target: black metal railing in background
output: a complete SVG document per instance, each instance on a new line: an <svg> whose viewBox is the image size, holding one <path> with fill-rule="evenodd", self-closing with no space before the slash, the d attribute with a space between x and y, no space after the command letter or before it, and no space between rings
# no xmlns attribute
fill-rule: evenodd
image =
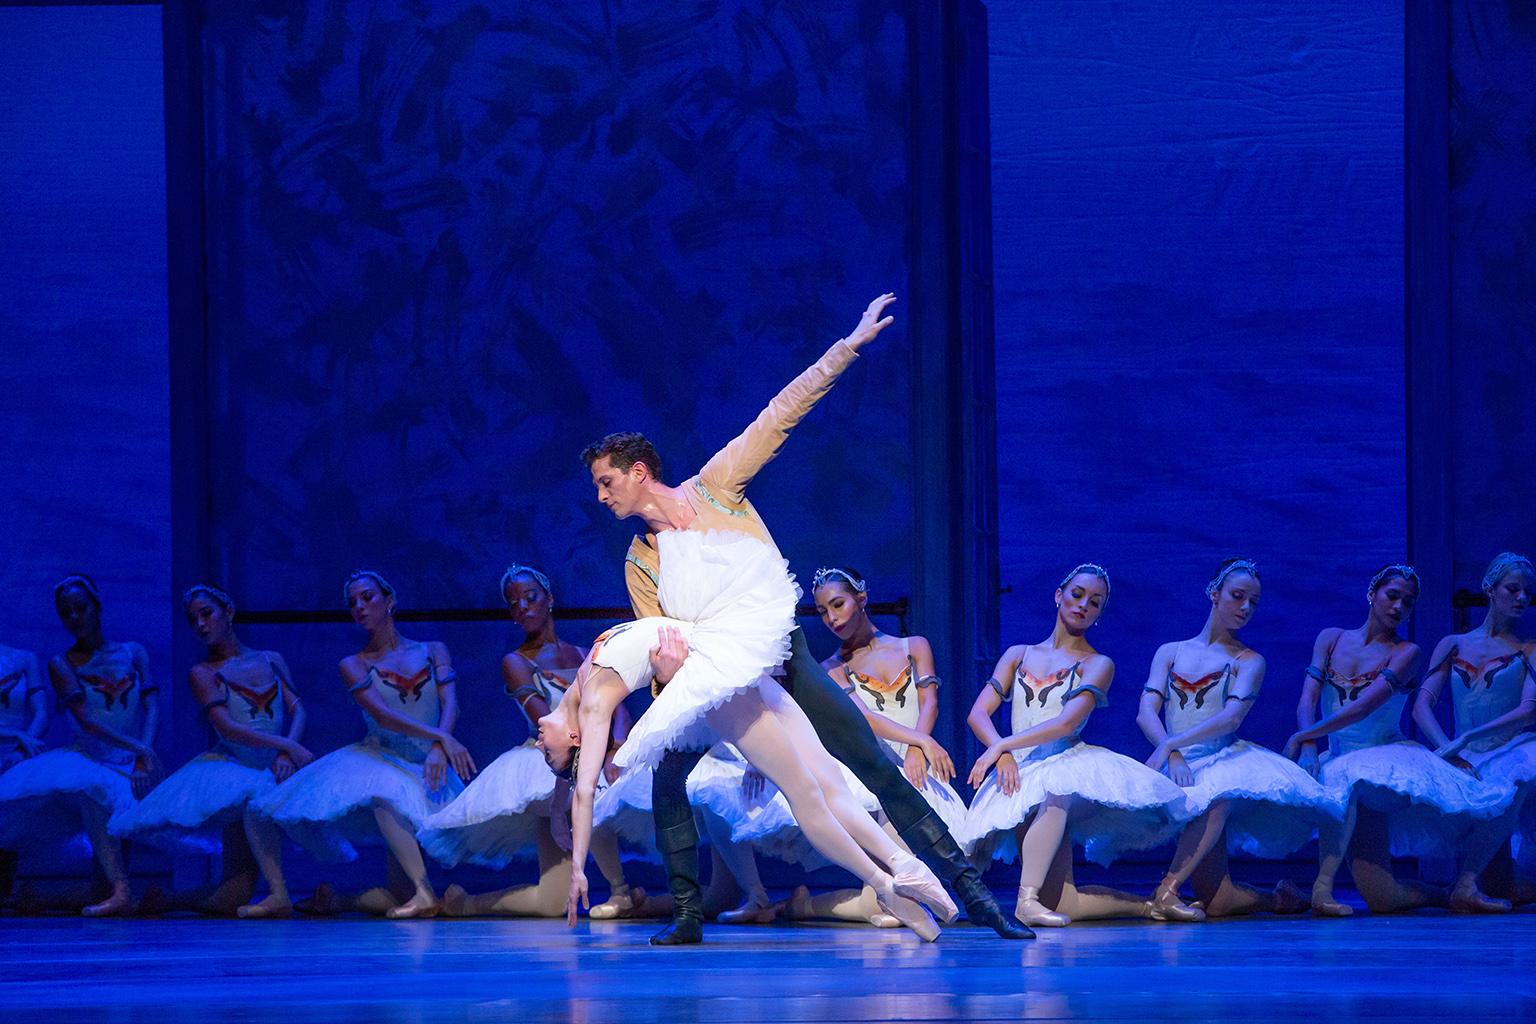
<svg viewBox="0 0 1536 1024"><path fill-rule="evenodd" d="M343 609L321 610L283 609L253 610L241 609L238 614L240 623L263 625L285 625L346 623L351 621L350 613ZM508 622L508 611L504 608L436 608L422 609L402 608L395 611L395 620L402 622ZM627 606L557 606L554 615L557 621L626 621L633 617L633 611ZM894 601L870 602L867 606L868 614L878 617L892 617L899 620L901 634L908 631L909 600L904 597ZM815 606L803 604L797 607L797 616L815 617Z"/></svg>

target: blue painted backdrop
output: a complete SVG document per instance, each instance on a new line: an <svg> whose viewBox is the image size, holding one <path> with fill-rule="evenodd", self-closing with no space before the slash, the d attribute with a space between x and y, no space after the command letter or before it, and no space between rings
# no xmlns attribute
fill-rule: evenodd
<svg viewBox="0 0 1536 1024"><path fill-rule="evenodd" d="M164 682L170 675L172 609L164 148L160 9L152 7L0 8L0 317L0 386L6 408L0 416L0 644L31 649L45 659L71 643L53 613L52 586L68 571L94 574L106 603L103 626L110 638L145 642L155 674Z"/></svg>
<svg viewBox="0 0 1536 1024"><path fill-rule="evenodd" d="M777 389L853 326L869 297L905 288L905 78L903 22L879 5L690 2L590 6L296 3L211 9L205 37L212 374L212 520L217 573L249 607L338 608L342 579L365 564L389 574L410 606L495 606L501 568L514 559L546 567L565 605L624 604L621 556L634 525L617 523L596 503L578 451L608 430L641 429L657 441L675 479L688 473L744 426ZM906 468L909 338L895 330L863 359L754 487L754 498L802 578L834 558L863 567L893 598L907 591L912 494ZM471 747L489 757L522 734L516 710L502 697L494 666L514 639L508 626L416 630L446 639L459 660L466 698L495 708L469 727ZM335 683L334 662L359 644L345 626L253 631L304 665L323 743L356 734L356 713ZM570 639L585 643L601 624L569 628Z"/></svg>
<svg viewBox="0 0 1536 1024"><path fill-rule="evenodd" d="M1089 738L1130 753L1149 749L1132 718L1156 645L1196 634L1209 608L1202 587L1225 556L1252 556L1265 574L1262 607L1245 638L1269 660L1269 682L1246 732L1268 743L1282 743L1291 726L1299 683L1317 629L1362 620L1364 583L1377 564L1403 557L1405 542L1403 314L1403 28L1401 3L1180 4L993 1L990 7L1001 553L1004 643L1039 641L1051 629L1052 590L1070 566L1091 559L1110 568L1116 591L1093 641L1118 664L1112 706L1092 721Z"/></svg>

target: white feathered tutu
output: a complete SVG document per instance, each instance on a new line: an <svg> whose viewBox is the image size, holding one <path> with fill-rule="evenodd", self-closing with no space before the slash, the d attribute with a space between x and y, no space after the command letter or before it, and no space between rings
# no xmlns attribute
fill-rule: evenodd
<svg viewBox="0 0 1536 1024"><path fill-rule="evenodd" d="M1394 856L1453 857L1467 831L1478 821L1497 816L1508 807L1513 795L1509 784L1481 781L1454 767L1419 743L1404 740L1367 747L1327 758L1322 762L1321 781L1339 801L1347 801L1352 795L1364 807L1387 813L1390 850Z"/></svg>
<svg viewBox="0 0 1536 1024"><path fill-rule="evenodd" d="M518 859L536 858L539 832L551 816L557 781L538 749L522 745L504 753L477 775L451 803L427 817L417 837L424 850L436 860L450 867L465 861L499 869Z"/></svg>
<svg viewBox="0 0 1536 1024"><path fill-rule="evenodd" d="M616 670L631 691L651 682L649 655L663 626L675 626L683 632L690 648L687 660L633 727L615 759L621 767L655 766L667 749L702 749L714 744L733 698L763 686L778 686L764 676L788 660L799 592L779 553L757 539L739 533L667 531L657 535L660 575L658 598L669 617L644 619L618 627L599 639L588 658L595 664ZM754 717L761 709L749 699L737 713Z"/></svg>
<svg viewBox="0 0 1536 1024"><path fill-rule="evenodd" d="M445 806L464 789L451 765L446 766L444 784L438 792L429 794L424 783L424 764L404 757L370 738L337 750L314 761L251 805L253 810L272 819L284 832L322 861L344 861L356 859L358 846L383 844L374 813L375 802L387 804L415 830L419 830L433 812Z"/></svg>
<svg viewBox="0 0 1536 1024"><path fill-rule="evenodd" d="M247 804L277 787L270 769L250 766L222 753L211 751L198 756L162 781L142 800L113 817L109 831L124 838L140 839L168 849L186 848L211 853L222 849L222 830L228 824L242 820Z"/></svg>
<svg viewBox="0 0 1536 1024"><path fill-rule="evenodd" d="M968 853L990 850L992 856L1012 863L1018 854L1015 830L1048 797L1074 797L1068 824L1071 840L1082 844L1089 859L1106 867L1126 851L1150 848L1169 841L1192 816L1183 790L1159 773L1134 760L1104 748L1079 742L1060 752L1018 762L1019 786L1011 796L1003 793L994 770L979 789L962 827L955 837Z"/></svg>
<svg viewBox="0 0 1536 1024"><path fill-rule="evenodd" d="M0 849L23 849L61 844L78 837L84 829L78 800L83 799L99 806L112 817L135 805L130 776L132 764L116 765L100 762L72 748L57 748L19 762L0 776Z"/></svg>
<svg viewBox="0 0 1536 1024"><path fill-rule="evenodd" d="M1224 800L1232 803L1227 828L1228 848L1266 859L1280 859L1309 842L1321 820L1342 817L1345 803L1295 763L1267 749L1240 739L1215 752L1187 759L1196 782L1183 790L1193 817L1204 813L1215 802Z"/></svg>

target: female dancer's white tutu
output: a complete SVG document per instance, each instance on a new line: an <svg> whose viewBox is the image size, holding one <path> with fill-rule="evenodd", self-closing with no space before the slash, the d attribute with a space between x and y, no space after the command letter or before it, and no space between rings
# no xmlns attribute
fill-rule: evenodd
<svg viewBox="0 0 1536 1024"><path fill-rule="evenodd" d="M1536 785L1536 733L1519 733L1500 747L1481 752L1465 750L1459 755L1477 768L1481 779L1486 785L1511 787L1513 799L1516 792L1527 791Z"/></svg>
<svg viewBox="0 0 1536 1024"><path fill-rule="evenodd" d="M424 783L424 764L409 760L371 738L337 750L314 761L251 805L254 811L271 819L320 860L341 861L356 859L358 845L378 845L384 843L373 812L376 802L389 806L415 830L419 830L433 812L445 806L463 790L463 784L450 764L445 769L445 782L438 792L429 794Z"/></svg>
<svg viewBox="0 0 1536 1024"><path fill-rule="evenodd" d="M1163 775L1130 758L1101 747L1079 742L1060 752L1018 762L1019 786L1011 796L1003 793L994 770L983 783L956 838L968 853L992 845L992 856L1011 862L1017 857L1016 829L1050 796L1074 798L1068 824L1072 841L1082 844L1090 861L1107 866L1125 852L1157 846L1169 840L1192 815L1183 790Z"/></svg>
<svg viewBox="0 0 1536 1024"><path fill-rule="evenodd" d="M111 833L130 839L140 839L168 849L186 848L211 853L221 850L223 827L242 820L247 804L277 787L271 769L252 767L222 753L210 751L196 757L156 786L144 799L115 816L109 826Z"/></svg>
<svg viewBox="0 0 1536 1024"><path fill-rule="evenodd" d="M1508 783L1479 781L1416 742L1406 740L1371 746L1324 759L1320 781L1342 802L1354 796L1362 806L1387 813L1390 850L1394 856L1454 857L1462 839L1475 822L1500 815L1509 805L1513 795Z"/></svg>
<svg viewBox="0 0 1536 1024"><path fill-rule="evenodd" d="M782 557L768 545L743 533L667 531L657 536L660 571L658 598L669 617L644 619L612 629L595 643L589 656L591 663L616 670L631 691L651 682L649 655L662 626L677 626L687 638L690 654L681 668L633 727L615 759L621 767L655 766L667 749L700 749L712 745L733 712L750 721L761 709L752 699L731 710L732 698L764 686L778 686L764 677L788 659L799 593Z"/></svg>
<svg viewBox="0 0 1536 1024"><path fill-rule="evenodd" d="M1231 805L1227 826L1228 848L1266 859L1280 859L1310 841L1320 820L1343 817L1344 802L1296 764L1267 749L1244 740L1238 740L1217 751L1187 760L1196 782L1184 790L1191 814L1198 817L1217 801L1229 801Z"/></svg>
<svg viewBox="0 0 1536 1024"><path fill-rule="evenodd" d="M501 755L470 782L450 804L428 816L417 837L426 853L450 868L464 861L500 869L516 859L531 859L537 856L538 834L550 819L557 781L540 752L532 746L518 746Z"/></svg>
<svg viewBox="0 0 1536 1024"><path fill-rule="evenodd" d="M24 760L0 775L0 849L22 849L50 846L68 842L83 833L80 800L91 802L112 817L135 804L130 776L131 765L112 765L97 761L72 748L58 748Z"/></svg>

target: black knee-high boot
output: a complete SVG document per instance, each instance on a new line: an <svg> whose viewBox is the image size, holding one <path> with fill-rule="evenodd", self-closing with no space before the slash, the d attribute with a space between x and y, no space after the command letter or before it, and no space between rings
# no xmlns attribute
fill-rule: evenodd
<svg viewBox="0 0 1536 1024"><path fill-rule="evenodd" d="M701 751L674 751L668 750L654 773L652 794L656 839L673 902L673 921L649 940L652 945L698 944L702 941L702 892L700 881L699 840L691 806L687 800L686 779L703 755Z"/></svg>

